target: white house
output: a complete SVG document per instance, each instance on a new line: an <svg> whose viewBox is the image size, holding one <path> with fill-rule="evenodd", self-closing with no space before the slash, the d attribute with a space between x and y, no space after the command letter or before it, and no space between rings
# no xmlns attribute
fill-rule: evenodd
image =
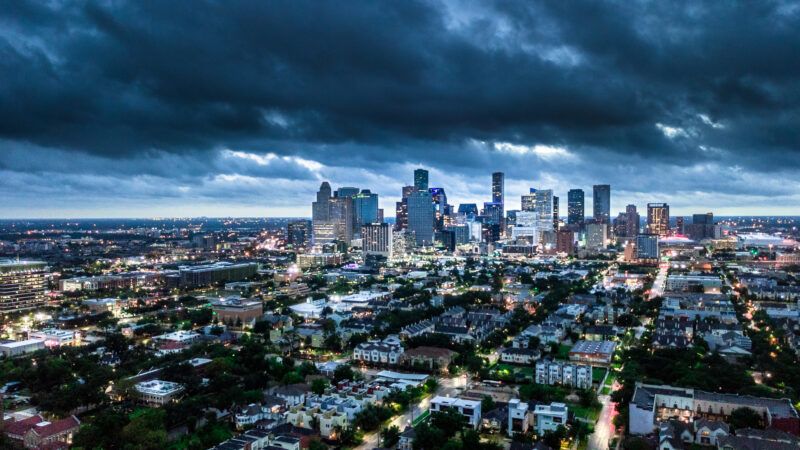
<svg viewBox="0 0 800 450"><path fill-rule="evenodd" d="M475 429L479 426L481 418L481 401L472 400L452 397L448 397L436 396L430 403L430 412L432 413L450 410L456 410L467 418L468 424Z"/></svg>

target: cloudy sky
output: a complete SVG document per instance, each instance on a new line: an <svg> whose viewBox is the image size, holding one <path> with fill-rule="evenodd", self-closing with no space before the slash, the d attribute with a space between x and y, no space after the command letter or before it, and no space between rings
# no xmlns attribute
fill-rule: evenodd
<svg viewBox="0 0 800 450"><path fill-rule="evenodd" d="M611 183L613 213L628 203L668 202L678 215L710 210L720 214L800 214L800 6L795 2L733 2L429 1L340 2L332 1L72 1L5 1L0 11L0 217L310 216L310 203L321 181L376 190L388 215L416 166L429 168L432 185L445 187L451 203L488 201L491 171L506 171L509 210L530 187L551 188L564 199L569 188Z"/></svg>

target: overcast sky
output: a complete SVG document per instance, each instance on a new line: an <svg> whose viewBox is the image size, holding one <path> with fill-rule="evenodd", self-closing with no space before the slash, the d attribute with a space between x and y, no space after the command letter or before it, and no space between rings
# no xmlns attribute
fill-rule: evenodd
<svg viewBox="0 0 800 450"><path fill-rule="evenodd" d="M566 210L566 190L575 187L586 189L589 213L592 184L612 184L612 215L629 203L668 202L674 214L713 211L718 214L800 214L800 5L796 2L734 2L428 1L171 1L47 2L6 1L0 9L0 217L306 216L320 182L373 189L389 217L403 185L410 184L415 166L431 170L431 185L444 187L452 204L489 201L491 171L506 172L507 209L519 208L519 196L532 187L554 189Z"/></svg>

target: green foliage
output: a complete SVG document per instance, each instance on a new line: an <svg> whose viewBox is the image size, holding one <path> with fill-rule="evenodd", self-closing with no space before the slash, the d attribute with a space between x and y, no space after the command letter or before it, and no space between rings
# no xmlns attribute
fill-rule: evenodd
<svg viewBox="0 0 800 450"><path fill-rule="evenodd" d="M353 424L363 430L369 432L377 430L383 422L387 420L393 416L393 411L387 407L369 404L354 417Z"/></svg>
<svg viewBox="0 0 800 450"><path fill-rule="evenodd" d="M397 444L399 440L401 432L398 426L390 426L382 431L382 445L386 448L390 448Z"/></svg>
<svg viewBox="0 0 800 450"><path fill-rule="evenodd" d="M313 379L311 386L311 390L314 394L321 395L324 393L325 389L329 386L329 382L325 379L321 378Z"/></svg>
<svg viewBox="0 0 800 450"><path fill-rule="evenodd" d="M345 380L353 380L357 378L355 373L349 365L343 364L336 368L333 375L333 381L337 382Z"/></svg>
<svg viewBox="0 0 800 450"><path fill-rule="evenodd" d="M450 438L460 431L467 425L467 421L466 417L457 411L453 410L449 410L442 412L435 412L431 414L430 419L431 426L443 431L445 437Z"/></svg>
<svg viewBox="0 0 800 450"><path fill-rule="evenodd" d="M730 425L735 429L748 428L763 428L762 420L757 411L747 407L741 407L732 411L729 421Z"/></svg>
<svg viewBox="0 0 800 450"><path fill-rule="evenodd" d="M157 409L147 409L134 416L129 423L122 428L122 432L119 436L124 443L123 448L127 450L157 450L165 448L167 444L167 432L165 426L165 411Z"/></svg>

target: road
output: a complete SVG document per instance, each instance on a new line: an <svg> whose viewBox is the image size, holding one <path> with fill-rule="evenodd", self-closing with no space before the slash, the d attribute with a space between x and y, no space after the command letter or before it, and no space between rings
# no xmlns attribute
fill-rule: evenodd
<svg viewBox="0 0 800 450"><path fill-rule="evenodd" d="M594 433L589 436L588 447L589 450L607 450L610 441L614 433L613 418L616 414L615 409L615 404L610 401L610 395L599 395L598 398L602 405L602 409L595 427Z"/></svg>
<svg viewBox="0 0 800 450"><path fill-rule="evenodd" d="M666 280L669 267L669 263L662 263L659 267L659 272L657 275L652 287L650 291L649 300L652 300L657 297L663 296L666 283Z"/></svg>
<svg viewBox="0 0 800 450"><path fill-rule="evenodd" d="M401 432L417 417L428 410L431 398L438 396L454 396L464 391L466 388L467 377L463 376L439 379L440 385L432 396L426 397L403 414L391 419L383 428L397 426ZM357 450L370 450L374 448L381 447L379 440L380 432L374 432L364 435L362 444L355 448Z"/></svg>

